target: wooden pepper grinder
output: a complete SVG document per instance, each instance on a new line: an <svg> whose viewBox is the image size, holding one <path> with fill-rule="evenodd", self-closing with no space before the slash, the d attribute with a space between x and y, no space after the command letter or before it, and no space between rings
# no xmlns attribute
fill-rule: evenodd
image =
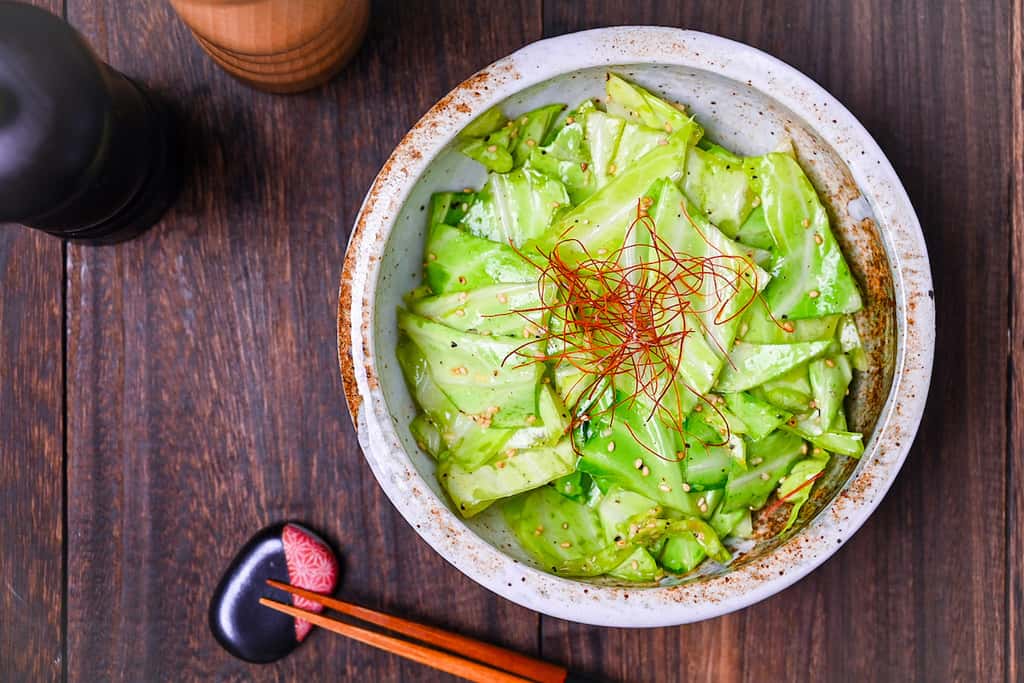
<svg viewBox="0 0 1024 683"><path fill-rule="evenodd" d="M66 238L102 245L134 237L156 222L177 193L180 177L174 130L167 110L148 92L98 59L78 33L61 19L44 10L21 3L0 1L0 222L17 222Z"/></svg>
<svg viewBox="0 0 1024 683"><path fill-rule="evenodd" d="M320 85L334 76L356 51L363 39L369 22L369 0L170 0L172 4L205 51L231 75L259 89L279 93L297 92Z"/></svg>

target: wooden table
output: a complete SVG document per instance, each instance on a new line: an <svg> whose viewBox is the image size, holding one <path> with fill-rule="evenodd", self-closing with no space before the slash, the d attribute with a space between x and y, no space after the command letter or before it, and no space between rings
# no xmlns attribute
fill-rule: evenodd
<svg viewBox="0 0 1024 683"><path fill-rule="evenodd" d="M176 207L146 236L115 248L84 248L18 228L0 228L0 678L17 680L273 680L434 681L437 674L328 634L315 634L300 651L273 666L250 666L228 657L206 628L207 599L230 554L255 530L274 520L297 517L324 531L345 554L342 591L351 598L497 642L618 681L709 680L1024 680L1024 422L1015 409L1024 391L1024 121L1022 117L1022 1L634 2L379 1L365 46L352 64L326 88L290 98L246 89L213 66L163 1L36 0L68 18L111 64L173 98L185 115L192 175ZM335 350L335 294L350 224L374 175L402 134L437 99L473 71L535 39L599 25L650 23L689 27L743 40L780 57L820 82L852 110L888 153L917 208L931 251L939 318L936 368L927 415L904 471L876 514L835 557L795 587L740 613L682 628L636 631L591 628L543 617L489 594L436 556L391 508L361 457L342 398Z"/></svg>

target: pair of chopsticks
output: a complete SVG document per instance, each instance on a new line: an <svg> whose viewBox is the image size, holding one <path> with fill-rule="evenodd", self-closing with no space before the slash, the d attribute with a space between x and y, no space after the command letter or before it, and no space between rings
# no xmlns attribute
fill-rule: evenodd
<svg viewBox="0 0 1024 683"><path fill-rule="evenodd" d="M316 613L265 598L259 600L261 605L309 622L317 626L441 671L480 683L581 683L586 680L562 667L468 637L387 614L339 600L273 580L267 580L269 585L285 592L305 598L343 614L443 649L437 649L357 626Z"/></svg>

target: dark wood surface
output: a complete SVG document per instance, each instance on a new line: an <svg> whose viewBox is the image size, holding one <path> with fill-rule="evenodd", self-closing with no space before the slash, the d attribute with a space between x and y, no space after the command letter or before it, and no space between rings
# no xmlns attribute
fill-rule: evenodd
<svg viewBox="0 0 1024 683"><path fill-rule="evenodd" d="M177 204L156 229L129 244L99 249L70 245L18 228L0 230L0 680L313 680L435 681L439 675L339 638L316 633L299 652L272 666L247 666L218 649L204 622L208 597L231 552L264 523L298 518L323 531L345 553L342 592L348 597L530 652L615 681L730 680L1024 680L1024 422L1015 409L1024 394L1024 145L1021 0L974 2L655 2L376 2L368 40L352 64L324 89L285 98L251 91L215 68L163 1L52 0L106 61L176 101L186 130L190 177ZM847 104L889 154L918 211L931 252L939 319L935 377L927 413L910 459L879 511L836 556L798 585L743 612L687 627L639 631L590 628L539 616L477 587L430 550L391 508L362 459L343 402L333 342L337 283L350 225L373 176L404 132L433 102L478 68L534 39L600 25L646 23L701 29L752 43L803 70Z"/></svg>

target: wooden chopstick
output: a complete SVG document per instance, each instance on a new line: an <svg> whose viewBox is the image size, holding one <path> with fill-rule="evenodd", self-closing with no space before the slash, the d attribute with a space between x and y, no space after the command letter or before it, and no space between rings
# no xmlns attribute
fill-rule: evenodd
<svg viewBox="0 0 1024 683"><path fill-rule="evenodd" d="M339 612L465 656L514 673L540 683L563 683L568 675L565 668L468 637L336 599L270 579L268 584L283 591L306 598Z"/></svg>
<svg viewBox="0 0 1024 683"><path fill-rule="evenodd" d="M534 683L530 680L449 653L334 620L319 614L273 601L267 598L260 598L259 603L270 608L310 622L317 626L444 672L452 674L477 683Z"/></svg>

